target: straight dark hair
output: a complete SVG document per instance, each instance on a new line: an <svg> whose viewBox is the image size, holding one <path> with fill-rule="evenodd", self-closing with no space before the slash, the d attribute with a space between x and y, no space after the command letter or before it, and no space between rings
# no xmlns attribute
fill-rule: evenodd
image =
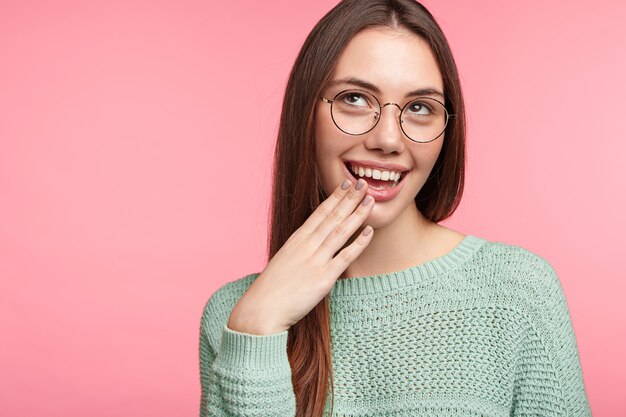
<svg viewBox="0 0 626 417"><path fill-rule="evenodd" d="M316 98L330 79L339 56L351 38L361 30L383 27L409 31L424 39L434 53L443 79L448 112L457 116L447 125L441 152L427 180L415 198L416 207L430 221L437 223L451 216L458 206L463 192L465 161L465 111L457 68L446 38L430 12L421 4L413 0L344 0L339 3L318 22L307 37L292 68L285 91L274 158L273 180L268 241L268 262L327 196L322 188L315 154L314 127ZM298 417L321 417L325 409L329 384L334 397L332 370L329 299L327 295L315 308L289 329L287 348L290 363Z"/></svg>

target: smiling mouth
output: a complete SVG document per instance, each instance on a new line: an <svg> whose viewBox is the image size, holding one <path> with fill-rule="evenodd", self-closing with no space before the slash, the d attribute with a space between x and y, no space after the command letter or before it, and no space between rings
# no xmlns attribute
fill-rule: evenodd
<svg viewBox="0 0 626 417"><path fill-rule="evenodd" d="M376 179L372 176L376 175L371 168L364 172L363 177L353 171L350 163L344 161L344 165L347 170L355 180L362 178L367 182L369 187L379 190L389 189L397 187L400 182L404 179L409 171L400 172L400 177L396 181L390 180ZM379 172L382 170L378 170ZM367 174L371 174L368 176Z"/></svg>

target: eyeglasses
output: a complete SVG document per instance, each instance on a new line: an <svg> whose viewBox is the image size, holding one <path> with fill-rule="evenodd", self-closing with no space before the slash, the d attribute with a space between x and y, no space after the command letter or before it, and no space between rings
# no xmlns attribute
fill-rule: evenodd
<svg viewBox="0 0 626 417"><path fill-rule="evenodd" d="M420 143L432 142L443 134L450 118L454 118L456 114L450 114L443 103L436 99L429 97L422 97L408 102L401 109L398 104L390 102L381 106L379 100L367 91L353 89L341 91L331 100L321 97L317 98L330 105L331 116L335 124L342 132L352 135L362 135L372 130L377 124L380 119L382 108L388 105L394 105L400 109L399 121L402 132L412 141Z"/></svg>

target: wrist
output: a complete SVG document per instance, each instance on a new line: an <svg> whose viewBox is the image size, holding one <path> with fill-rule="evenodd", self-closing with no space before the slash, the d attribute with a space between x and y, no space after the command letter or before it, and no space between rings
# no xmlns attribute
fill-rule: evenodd
<svg viewBox="0 0 626 417"><path fill-rule="evenodd" d="M227 324L228 328L236 332L262 336L269 335L273 335L287 330L288 329L274 324L270 321L260 319L258 314L244 314L238 311L233 310Z"/></svg>

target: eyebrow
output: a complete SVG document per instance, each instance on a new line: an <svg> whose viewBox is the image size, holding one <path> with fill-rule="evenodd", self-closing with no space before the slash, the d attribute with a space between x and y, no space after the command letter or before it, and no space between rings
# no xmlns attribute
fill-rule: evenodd
<svg viewBox="0 0 626 417"><path fill-rule="evenodd" d="M381 90L374 85L366 81L353 77L347 77L342 79L332 80L328 82L328 88L340 84L349 84L361 87L372 91L380 95ZM405 96L405 98L416 96L430 95L434 95L439 96L443 99L445 99L444 94L439 90L435 88L431 87L426 87L408 92Z"/></svg>

